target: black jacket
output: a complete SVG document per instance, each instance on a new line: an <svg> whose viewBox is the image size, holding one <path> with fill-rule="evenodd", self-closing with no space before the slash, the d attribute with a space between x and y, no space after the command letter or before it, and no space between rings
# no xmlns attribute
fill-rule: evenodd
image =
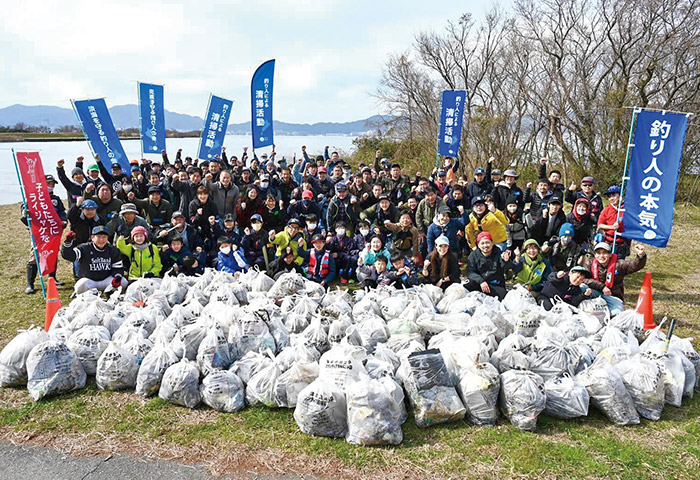
<svg viewBox="0 0 700 480"><path fill-rule="evenodd" d="M501 257L501 252L495 245L491 253L487 258L478 248L470 253L467 263L468 267L468 279L479 284L485 281L490 284L494 284L505 288L505 270L513 268L512 261L504 261Z"/></svg>
<svg viewBox="0 0 700 480"><path fill-rule="evenodd" d="M73 262L78 260L78 278L86 278L96 281L100 281L118 274L123 275L123 265L121 254L118 249L109 243L101 250L96 247L92 241L80 244L76 247L73 247L73 243L64 243L61 248L61 253L64 259Z"/></svg>
<svg viewBox="0 0 700 480"><path fill-rule="evenodd" d="M536 240L537 240L541 247L543 243L554 236L558 236L560 228L566 221L566 215L560 209L550 226L549 220L550 216L545 217L541 216L533 225L530 230L530 236Z"/></svg>
<svg viewBox="0 0 700 480"><path fill-rule="evenodd" d="M571 285L570 282L568 272L564 277L560 278L557 277L557 271L552 271L548 277L540 294L540 300L545 298L551 300L558 296L567 303L574 306L578 306L586 297L582 292L580 287Z"/></svg>
<svg viewBox="0 0 700 480"><path fill-rule="evenodd" d="M76 233L76 238L74 242L77 245L84 243L89 241L92 233L92 229L96 226L106 224L106 219L103 218L98 214L91 219L86 218L83 214L81 209L75 205L70 208L68 212L68 220L70 223L70 229Z"/></svg>

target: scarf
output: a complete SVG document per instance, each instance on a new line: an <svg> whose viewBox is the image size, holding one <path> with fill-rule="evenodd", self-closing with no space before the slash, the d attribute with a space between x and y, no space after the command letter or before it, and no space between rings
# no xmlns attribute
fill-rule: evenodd
<svg viewBox="0 0 700 480"><path fill-rule="evenodd" d="M542 282L543 276L546 266L540 253L534 260L527 255L522 256L523 267L514 279L514 283L520 283L531 286L537 285Z"/></svg>
<svg viewBox="0 0 700 480"><path fill-rule="evenodd" d="M604 283L607 288L612 289L614 283L615 277L617 258L618 260L617 254L612 254L606 269L606 273ZM601 281L600 276L600 268L601 266L598 261L594 259L591 269L592 275L595 280Z"/></svg>

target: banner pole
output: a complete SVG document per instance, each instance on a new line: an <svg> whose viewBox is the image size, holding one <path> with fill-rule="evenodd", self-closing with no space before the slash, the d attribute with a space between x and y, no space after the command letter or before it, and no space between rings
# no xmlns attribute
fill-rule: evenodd
<svg viewBox="0 0 700 480"><path fill-rule="evenodd" d="M211 101L213 95L211 92L210 95L207 105L205 113L204 118L202 129L200 136L200 143L198 148L197 157L198 160L203 160L200 157L202 145L204 140L204 134L205 134L208 117Z"/></svg>
<svg viewBox="0 0 700 480"><path fill-rule="evenodd" d="M621 184L620 198L618 204L616 223L619 223L623 210L625 190L626 183L629 178L628 173L629 162L632 150L634 148L633 139L634 131L635 133L636 119L638 114L642 109L636 106L633 110L633 114L629 134L625 163ZM618 230L615 230L613 239L612 252L614 254L616 249Z"/></svg>
<svg viewBox="0 0 700 480"><path fill-rule="evenodd" d="M441 120L443 103L442 99L442 95L441 93L439 110L438 125L438 132L436 146L436 159L435 170L439 170L439 164L440 156L439 152L440 140L439 136L441 131Z"/></svg>
<svg viewBox="0 0 700 480"><path fill-rule="evenodd" d="M140 142L141 160L144 156L143 143L144 138L143 131L143 118L141 108L141 102L140 81L137 81L137 97L138 101L139 121L139 130Z"/></svg>
<svg viewBox="0 0 700 480"><path fill-rule="evenodd" d="M31 216L30 216L24 192L23 184L19 170L18 164L14 148L12 150L14 164L20 188L24 210L29 230L30 238L37 268L44 298L46 298L46 289L43 278L37 247L33 236L31 222Z"/></svg>

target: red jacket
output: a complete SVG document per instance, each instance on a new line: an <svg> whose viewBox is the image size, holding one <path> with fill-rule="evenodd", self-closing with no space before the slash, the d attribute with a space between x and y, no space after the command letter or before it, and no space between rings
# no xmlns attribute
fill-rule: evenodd
<svg viewBox="0 0 700 480"><path fill-rule="evenodd" d="M598 226L602 224L608 225L612 225L616 222L619 210L610 204L604 207L599 216L597 224ZM617 242L619 243L623 243L625 239L618 235L624 231L624 227L622 219L624 213L620 211L620 222L619 224ZM612 244L614 238L615 230L604 230L605 242Z"/></svg>

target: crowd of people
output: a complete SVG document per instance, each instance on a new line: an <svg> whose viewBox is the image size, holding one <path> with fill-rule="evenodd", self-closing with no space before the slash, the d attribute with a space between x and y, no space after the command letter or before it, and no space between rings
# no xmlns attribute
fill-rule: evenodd
<svg viewBox="0 0 700 480"><path fill-rule="evenodd" d="M68 176L63 159L58 162L57 177L68 193L68 212L53 191L57 179L46 176L54 205L69 227L60 254L73 264L76 294L94 288L102 290L118 288L137 278L179 274L196 275L211 267L234 274L256 267L276 278L288 271L298 272L326 287L333 283L409 287L424 281L445 288L454 283L503 299L507 282L527 288L548 309L560 299L575 306L588 297L603 296L614 314L622 309L624 276L642 269L647 261L643 244L633 247L619 233L624 230L619 186L611 186L601 194L596 191L594 177L588 176L566 188L559 170L547 170L547 158L539 161L539 179L520 188L517 171L492 169L493 157L473 172L473 179L460 174L459 162L447 156L428 176L404 174L401 165L377 153L373 163L352 166L335 152L311 157L302 146L302 156L289 164L273 152L271 156L251 154L244 148L240 158L223 153L208 162L184 157L180 149L173 161L162 151L162 161L131 161L131 172L123 172L118 163L108 168L99 160L85 169L81 156ZM28 264L26 293L33 293L37 269L33 261ZM566 214L564 204L572 205Z"/></svg>

